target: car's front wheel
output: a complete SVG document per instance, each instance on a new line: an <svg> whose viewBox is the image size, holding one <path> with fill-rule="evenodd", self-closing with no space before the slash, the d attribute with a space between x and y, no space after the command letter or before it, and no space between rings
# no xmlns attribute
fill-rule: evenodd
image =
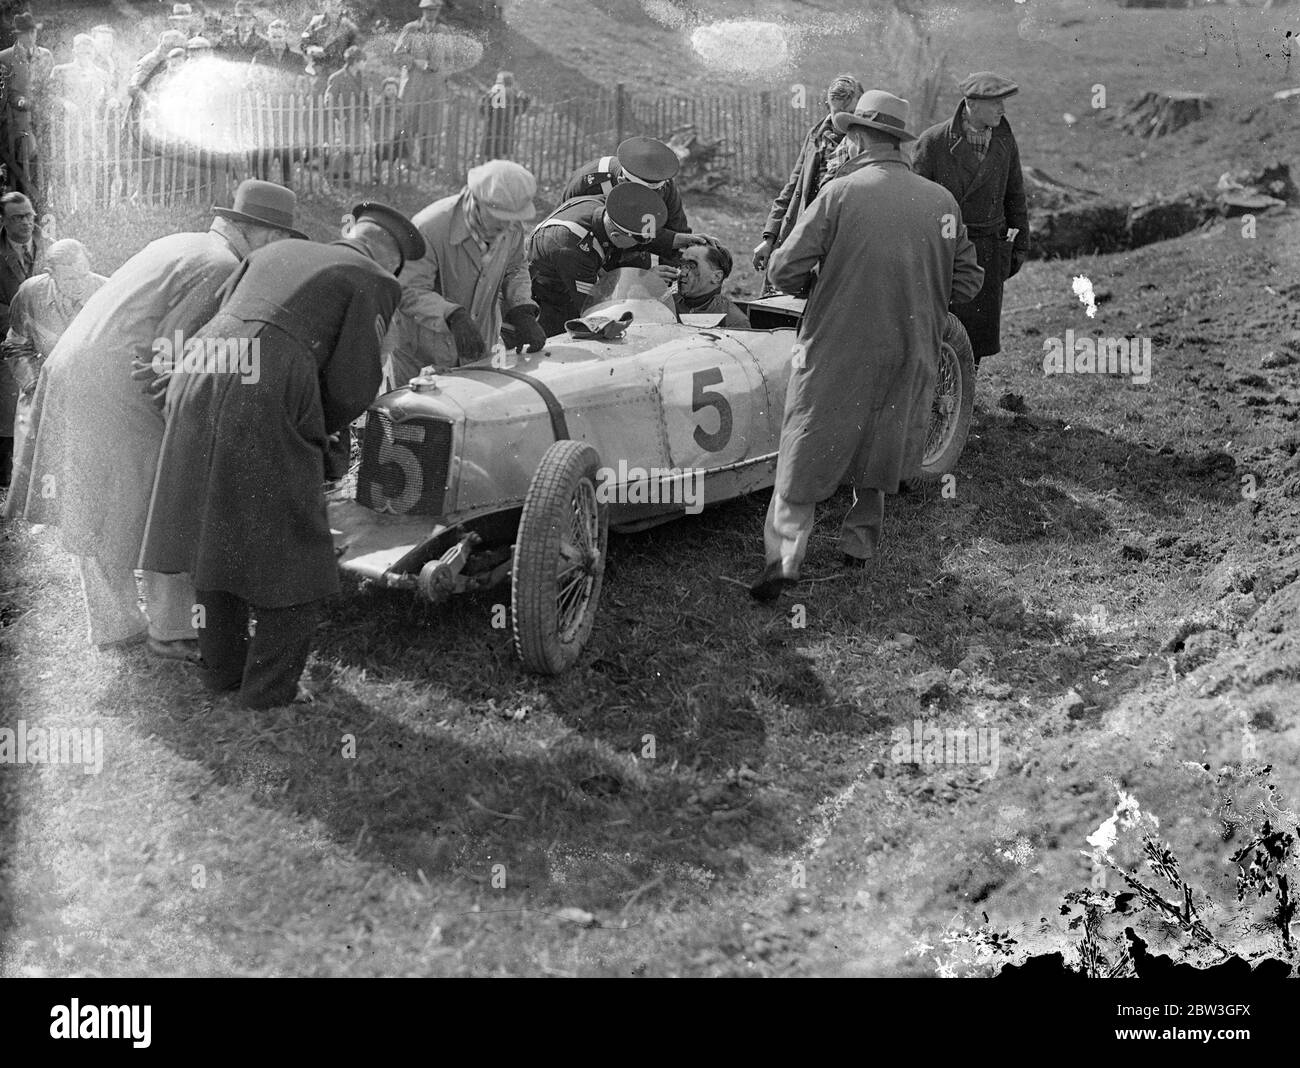
<svg viewBox="0 0 1300 1068"><path fill-rule="evenodd" d="M544 455L529 485L516 538L512 572L512 613L516 651L528 669L543 674L558 674L572 665L579 656L593 628L604 569L608 526L608 508L598 500L599 455L590 445L566 439L553 444Z"/></svg>

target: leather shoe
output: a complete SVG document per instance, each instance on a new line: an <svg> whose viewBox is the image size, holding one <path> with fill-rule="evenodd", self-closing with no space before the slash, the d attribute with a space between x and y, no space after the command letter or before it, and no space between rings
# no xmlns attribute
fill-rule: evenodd
<svg viewBox="0 0 1300 1068"><path fill-rule="evenodd" d="M855 556L845 553L842 557L843 566L848 569L857 570L863 570L871 562L871 558L864 558Z"/></svg>
<svg viewBox="0 0 1300 1068"><path fill-rule="evenodd" d="M159 658L179 661L196 664L200 662L199 645L197 639L180 639L168 641L157 639L150 636L147 642L147 650L150 655Z"/></svg>
<svg viewBox="0 0 1300 1068"><path fill-rule="evenodd" d="M774 562L766 565L758 579L749 588L750 595L760 603L769 604L777 600L787 586L794 584L795 580L783 576L780 562Z"/></svg>

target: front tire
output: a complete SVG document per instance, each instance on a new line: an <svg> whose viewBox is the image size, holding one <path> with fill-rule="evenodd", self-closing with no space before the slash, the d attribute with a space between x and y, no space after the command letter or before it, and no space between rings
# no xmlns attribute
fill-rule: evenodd
<svg viewBox="0 0 1300 1068"><path fill-rule="evenodd" d="M972 347L965 329L955 315L950 312L941 344L929 430L918 477L924 481L935 480L955 469L966 442L973 411L976 371Z"/></svg>
<svg viewBox="0 0 1300 1068"><path fill-rule="evenodd" d="M512 610L515 647L527 669L546 676L562 673L578 659L593 627L603 576L608 528L608 508L596 497L600 457L590 445L566 439L553 444L544 455L530 483L519 525L512 568Z"/></svg>

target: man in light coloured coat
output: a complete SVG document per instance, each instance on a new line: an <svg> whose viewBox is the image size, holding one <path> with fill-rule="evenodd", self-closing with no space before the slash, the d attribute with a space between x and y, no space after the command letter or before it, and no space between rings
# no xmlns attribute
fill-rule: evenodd
<svg viewBox="0 0 1300 1068"><path fill-rule="evenodd" d="M188 575L143 572L146 613L141 617L134 578L164 430L163 413L133 376L133 362L151 362L157 339L193 336L217 312L221 287L250 252L284 236L306 237L292 227L296 200L291 190L250 179L237 189L233 209L213 208L218 215L207 233L176 233L154 241L125 263L90 299L57 344L41 372L33 404L33 421L37 427L27 501L14 511L31 522L57 526L63 548L79 558L92 643L101 648L127 646L147 639L150 652L169 659L196 660L197 643L192 621L194 594Z"/></svg>
<svg viewBox="0 0 1300 1068"><path fill-rule="evenodd" d="M512 161L494 160L470 170L462 192L430 204L411 219L425 241L426 253L421 259L407 264L402 275L402 301L385 340L386 378L393 389L404 385L426 365L449 369L489 355L505 322L514 330L514 345L527 344L529 351L540 351L547 338L538 323L538 306L532 296L531 281L525 258L526 222L535 216L536 180L528 170Z"/></svg>
<svg viewBox="0 0 1300 1068"><path fill-rule="evenodd" d="M951 193L911 172L899 143L913 138L906 128L908 103L892 94L874 90L863 94L854 112L836 115L834 122L859 149L800 216L785 243L771 255L769 279L786 293L798 292L818 270L793 355L774 488L764 527L765 568L750 590L758 601L774 601L785 585L798 579L813 524L814 507L848 481L854 486L854 502L839 536L847 565L861 566L874 555L880 537L885 493L897 493L899 481L913 474L919 465L929 424L941 342L949 299L967 299L980 289L982 273Z"/></svg>

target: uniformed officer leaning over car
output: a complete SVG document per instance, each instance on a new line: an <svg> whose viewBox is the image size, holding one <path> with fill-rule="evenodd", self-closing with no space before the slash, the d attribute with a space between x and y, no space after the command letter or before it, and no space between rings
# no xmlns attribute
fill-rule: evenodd
<svg viewBox="0 0 1300 1068"><path fill-rule="evenodd" d="M626 183L615 186L607 196L581 197L564 203L536 227L529 241L528 257L533 299L539 306L539 322L548 337L563 333L565 321L581 317L584 302L601 273L624 267L642 267L642 252L659 232L668 214L658 193L637 184ZM676 279L677 269L670 267L660 267L660 275L667 283Z"/></svg>
<svg viewBox="0 0 1300 1068"><path fill-rule="evenodd" d="M632 183L656 192L664 203L667 215L663 226L638 257L637 266L650 267L650 253L672 260L675 252L699 241L690 237L690 229L674 179L680 169L680 161L671 148L655 138L639 136L626 139L620 143L614 156L604 156L590 162L573 173L561 195L561 201L595 195L608 196L619 184Z"/></svg>

